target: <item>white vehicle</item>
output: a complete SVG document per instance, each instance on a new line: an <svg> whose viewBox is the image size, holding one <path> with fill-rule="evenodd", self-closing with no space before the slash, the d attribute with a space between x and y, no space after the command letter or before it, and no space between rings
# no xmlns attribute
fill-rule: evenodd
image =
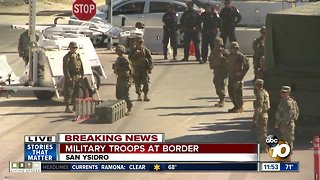
<svg viewBox="0 0 320 180"><path fill-rule="evenodd" d="M145 24L145 26L163 26L162 17L167 9L168 4L171 3L175 6L175 9L178 15L178 23L182 14L187 8L186 1L176 0L119 0L113 3L113 8L112 25L120 27L123 26L135 26L135 22L141 22ZM90 21L94 22L99 21L107 22L107 18L108 10L107 6L103 6L102 8L97 10L96 16ZM199 9L195 4L194 9L199 10ZM71 19L76 19L76 17L72 15ZM74 24L72 21L68 24Z"/></svg>

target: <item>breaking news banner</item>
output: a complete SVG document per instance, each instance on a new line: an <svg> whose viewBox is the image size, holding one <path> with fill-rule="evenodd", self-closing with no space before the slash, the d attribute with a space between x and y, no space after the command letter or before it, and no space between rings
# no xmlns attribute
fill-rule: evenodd
<svg viewBox="0 0 320 180"><path fill-rule="evenodd" d="M258 162L252 162L246 163L242 162L224 163L221 162L217 163L89 163L69 162L71 163L63 162L10 162L10 172L73 172L93 172L120 171L133 172L164 171L168 172L185 171L258 171Z"/></svg>
<svg viewBox="0 0 320 180"><path fill-rule="evenodd" d="M265 172L290 172L290 171L294 172L298 172L299 170L299 162L261 162L260 165L260 171Z"/></svg>
<svg viewBox="0 0 320 180"><path fill-rule="evenodd" d="M214 161L227 162L235 161L248 162L257 162L259 157L257 144L168 144L164 143L142 144L103 144L99 143L91 144L82 144L68 143L68 144L59 144L59 161L92 161L125 162L130 162L134 161L143 162L210 162Z"/></svg>
<svg viewBox="0 0 320 180"><path fill-rule="evenodd" d="M153 134L150 133L132 134L125 133L121 134L102 134L104 133L98 134L62 134L62 133L57 135L58 137L59 143L159 143L164 142L164 135L163 133Z"/></svg>

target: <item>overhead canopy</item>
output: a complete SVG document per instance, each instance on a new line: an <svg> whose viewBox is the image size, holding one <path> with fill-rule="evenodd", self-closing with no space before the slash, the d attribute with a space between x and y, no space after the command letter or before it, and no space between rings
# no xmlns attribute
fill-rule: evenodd
<svg viewBox="0 0 320 180"><path fill-rule="evenodd" d="M272 13L268 14L266 20L266 25L267 31L266 36L265 55L268 62L268 67L275 67L276 69L295 72L312 73L320 74L319 70L320 64L320 2L315 3L311 3L307 5Z"/></svg>

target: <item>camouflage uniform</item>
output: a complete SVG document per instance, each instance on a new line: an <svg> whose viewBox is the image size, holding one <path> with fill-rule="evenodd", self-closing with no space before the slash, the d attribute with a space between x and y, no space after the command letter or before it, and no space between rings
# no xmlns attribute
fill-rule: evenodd
<svg viewBox="0 0 320 180"><path fill-rule="evenodd" d="M82 62L80 56L80 54L76 52L72 53L70 50L63 58L63 71L65 80L64 87L64 100L66 104L66 112L70 112L69 108L68 108L70 104L74 104L73 105L75 109L75 101L76 99L79 95L80 84L81 78L82 77L84 76L84 72ZM77 48L77 44L74 42L70 42L69 47L70 48Z"/></svg>
<svg viewBox="0 0 320 180"><path fill-rule="evenodd" d="M265 27L261 27L260 31L261 35L260 37L256 38L253 42L253 48L254 52L253 59L254 71L255 79L257 79L259 68L261 67L260 64L261 57L264 56L264 39Z"/></svg>
<svg viewBox="0 0 320 180"><path fill-rule="evenodd" d="M258 69L258 71L256 77L256 78L260 79L264 79L265 73L265 68L266 70L265 65L265 57L263 56L261 57L259 62L260 66Z"/></svg>
<svg viewBox="0 0 320 180"><path fill-rule="evenodd" d="M131 88L131 83L132 69L130 61L122 55L120 56L119 54L119 57L115 60L117 61L113 64L113 68L116 75L117 73L116 93L116 98L119 99L125 100L128 108L127 115L130 113L131 113L132 106L132 102L130 99L129 92L130 86ZM123 54L125 51L125 47L121 45L118 45L117 47L117 51L121 51Z"/></svg>
<svg viewBox="0 0 320 180"><path fill-rule="evenodd" d="M249 65L248 60L242 53L238 51L240 47L239 46L237 42L232 42L230 48L230 54L228 57L228 71L229 75L228 82L228 89L229 95L231 100L234 105L234 107L227 112L243 112L243 95L242 91L243 83L243 79L249 69Z"/></svg>
<svg viewBox="0 0 320 180"><path fill-rule="evenodd" d="M267 112L270 108L270 103L269 96L268 92L264 89L263 88L263 82L265 82L261 79L257 79L255 82L255 86L256 92L255 97L256 95L256 100L253 102L254 110L253 120L256 126L257 138L261 146L261 152L266 152L266 145L265 141L267 137L267 132L268 114Z"/></svg>
<svg viewBox="0 0 320 180"><path fill-rule="evenodd" d="M226 94L225 89L225 88L227 81L227 57L228 53L223 47L223 40L220 38L216 38L215 42L215 46L211 53L209 57L209 63L210 69L213 69L213 76L214 74L213 82L215 86L216 92L220 100L215 106L222 107L224 106L224 99Z"/></svg>
<svg viewBox="0 0 320 180"><path fill-rule="evenodd" d="M295 120L297 120L299 113L297 109L295 107L295 102L288 94L288 97L282 97L277 108L276 113L276 119L275 124L281 133L282 137L291 147L292 150L293 148L293 143L295 139L294 135L295 125ZM291 89L289 86L283 86L281 92L284 93L290 93Z"/></svg>
<svg viewBox="0 0 320 180"><path fill-rule="evenodd" d="M141 97L141 92L144 92L144 98L145 102L150 100L147 95L149 91L149 75L151 72L153 68L153 63L150 51L146 48L147 47L141 46L139 49L136 45L131 52L130 50L129 59L132 64L134 72L133 76L136 90L136 92L138 95L138 101L142 100ZM143 39L139 38L138 37L137 41L143 42ZM143 89L141 91L141 85L143 85Z"/></svg>
<svg viewBox="0 0 320 180"><path fill-rule="evenodd" d="M25 31L20 35L19 40L18 49L19 57L22 57L25 63L25 65L27 65L29 61L29 57L30 43L30 38L28 32L28 31L29 30ZM36 33L36 40L40 39L39 38L39 37Z"/></svg>

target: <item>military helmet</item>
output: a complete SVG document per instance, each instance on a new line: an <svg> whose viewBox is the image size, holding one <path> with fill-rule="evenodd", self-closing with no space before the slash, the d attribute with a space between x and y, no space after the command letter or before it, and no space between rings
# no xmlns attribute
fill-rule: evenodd
<svg viewBox="0 0 320 180"><path fill-rule="evenodd" d="M256 79L255 81L255 85L263 85L264 81L265 80L260 79Z"/></svg>
<svg viewBox="0 0 320 180"><path fill-rule="evenodd" d="M281 91L281 92L290 93L291 91L291 87L289 86L282 86Z"/></svg>
<svg viewBox="0 0 320 180"><path fill-rule="evenodd" d="M262 33L265 33L266 29L265 25L264 27L263 25L260 29L261 34Z"/></svg>
<svg viewBox="0 0 320 180"><path fill-rule="evenodd" d="M232 43L231 41L230 48L240 48L239 44L237 43L239 42L234 41Z"/></svg>
<svg viewBox="0 0 320 180"><path fill-rule="evenodd" d="M78 46L76 42L72 41L73 42L70 42L68 47L70 48L75 47L73 48L78 48Z"/></svg>
<svg viewBox="0 0 320 180"><path fill-rule="evenodd" d="M117 45L116 48L117 51L122 51L124 54L125 50L125 47L122 45Z"/></svg>
<svg viewBox="0 0 320 180"><path fill-rule="evenodd" d="M224 3L230 3L232 1L230 0L224 0Z"/></svg>
<svg viewBox="0 0 320 180"><path fill-rule="evenodd" d="M215 41L216 43L222 46L223 46L224 42L223 44L223 39L219 37L217 37Z"/></svg>

